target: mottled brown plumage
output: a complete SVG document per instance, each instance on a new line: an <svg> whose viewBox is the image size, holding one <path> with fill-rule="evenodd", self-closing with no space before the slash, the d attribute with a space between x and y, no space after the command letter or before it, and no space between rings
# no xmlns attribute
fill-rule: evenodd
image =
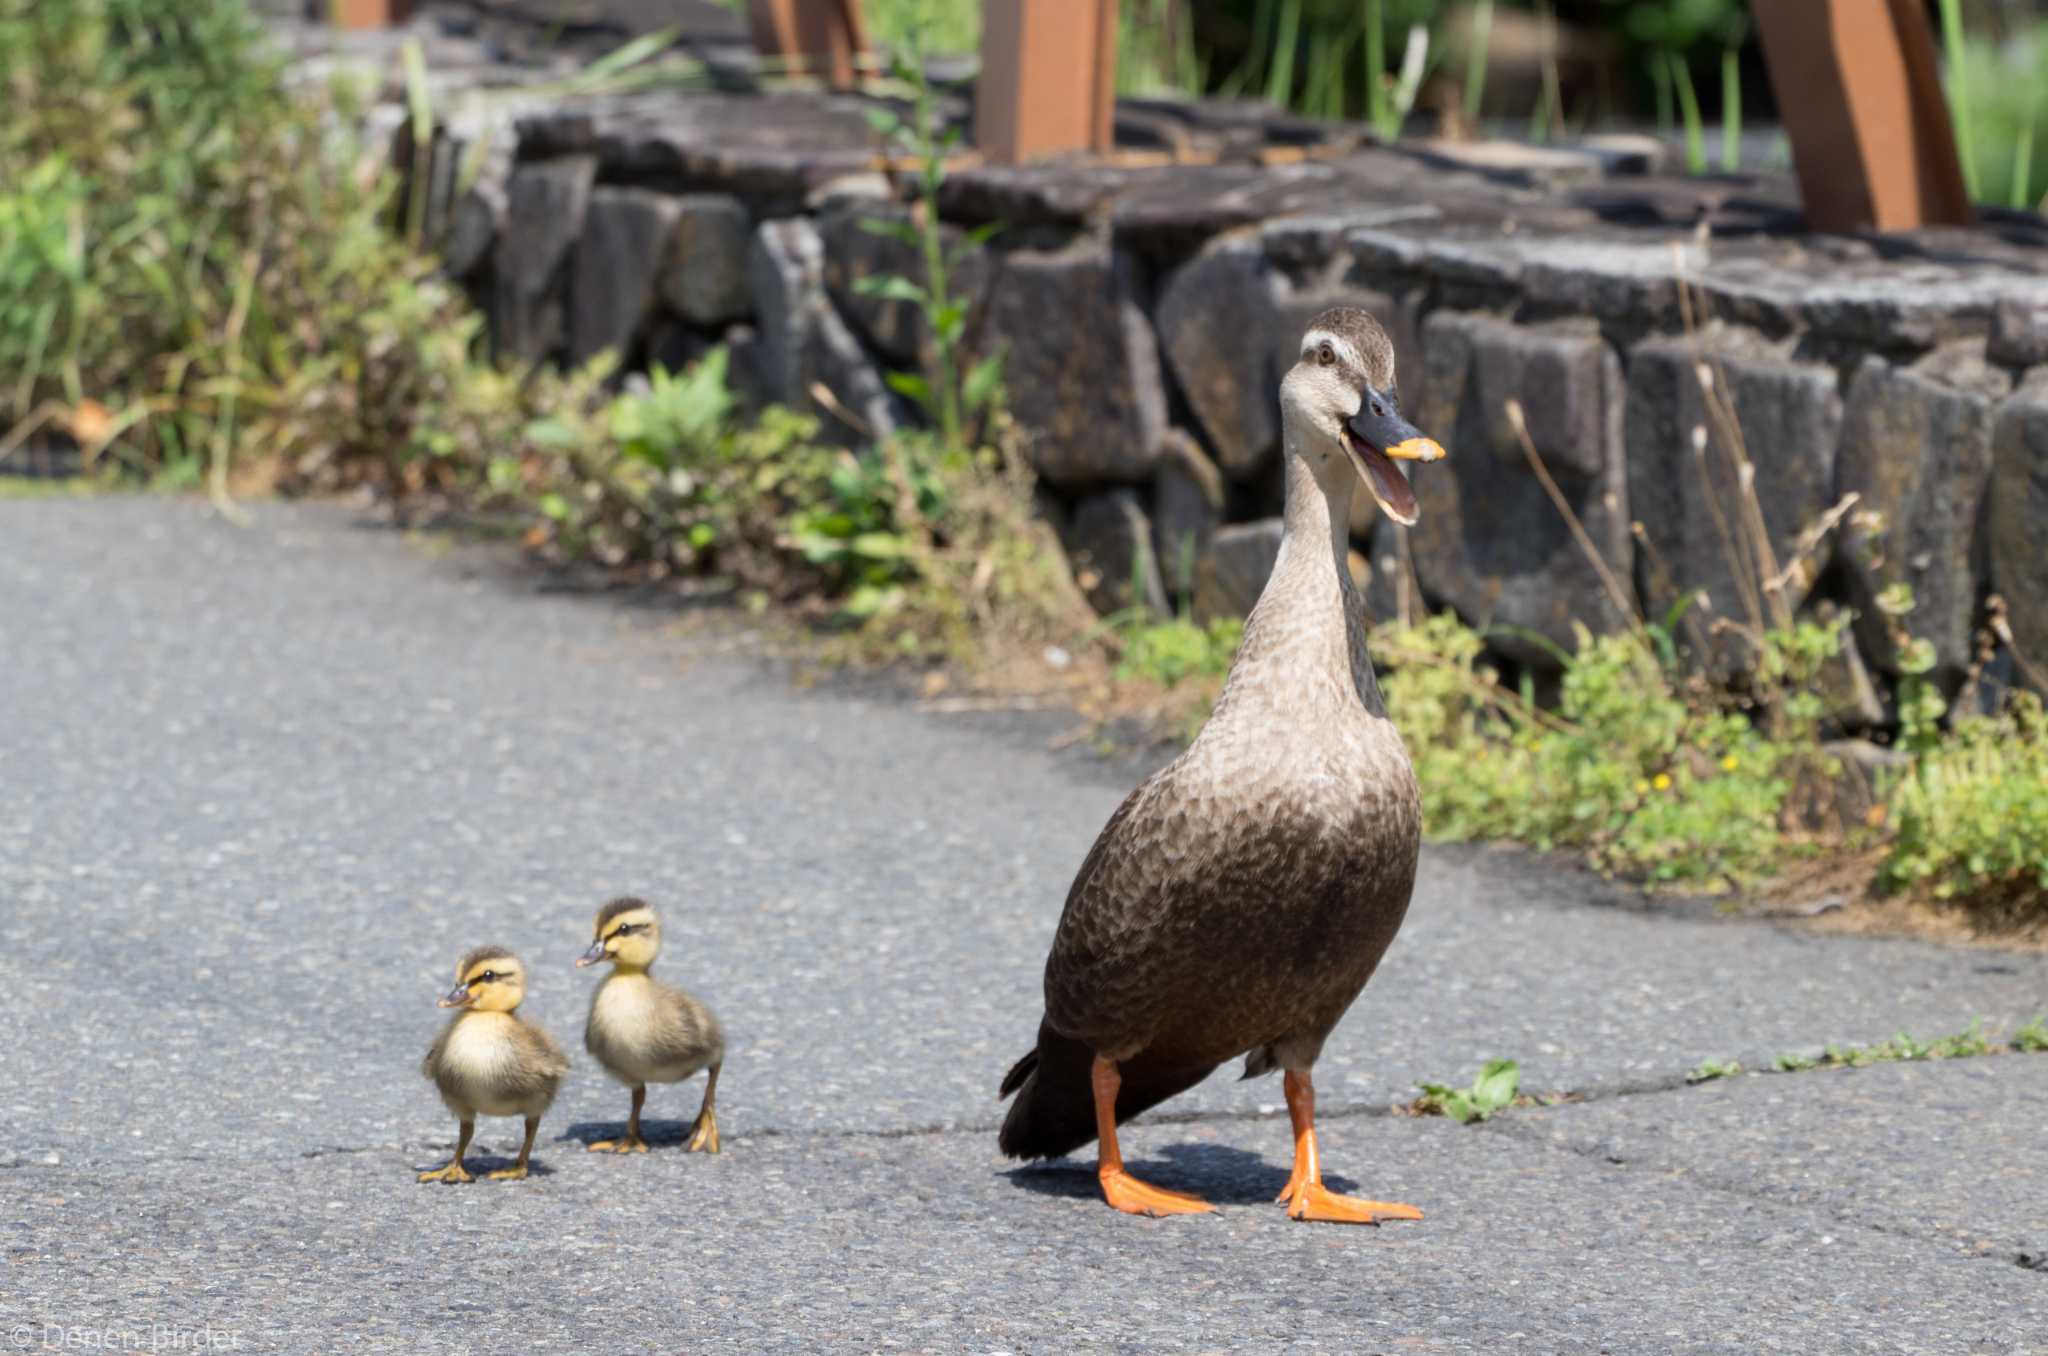
<svg viewBox="0 0 2048 1356"><path fill-rule="evenodd" d="M1003 1152L1023 1159L1064 1155L1098 1137L1090 1071L1098 1059L1115 1065L1117 1123L1196 1083L1222 1063L1245 1055L1247 1078L1282 1068L1305 1077L1330 1033L1370 977L1404 919L1419 851L1420 798L1406 750L1385 712L1367 652L1364 614L1345 563L1351 483L1364 476L1377 498L1410 507L1405 480L1381 447L1347 447L1344 421L1358 422L1376 397L1392 406L1392 346L1365 312L1339 309L1316 318L1282 394L1287 433L1285 533L1273 573L1248 621L1242 647L1211 719L1184 754L1136 789L1111 818L1074 879L1047 961L1038 1045L1004 1079L1002 1093L1017 1095L999 1135ZM1382 417L1416 439L1395 457L1424 457L1423 441L1391 411Z"/></svg>

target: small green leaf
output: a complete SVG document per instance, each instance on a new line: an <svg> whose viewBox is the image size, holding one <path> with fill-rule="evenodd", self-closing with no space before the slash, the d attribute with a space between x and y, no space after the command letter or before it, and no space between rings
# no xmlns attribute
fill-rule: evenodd
<svg viewBox="0 0 2048 1356"><path fill-rule="evenodd" d="M968 412L977 412L986 406L995 396L1000 388L1004 354L999 351L973 365L968 371L963 381L962 396Z"/></svg>
<svg viewBox="0 0 2048 1356"><path fill-rule="evenodd" d="M859 295L923 305L929 296L924 288L899 275L880 275L861 278L855 282L855 291Z"/></svg>
<svg viewBox="0 0 2048 1356"><path fill-rule="evenodd" d="M570 515L569 506L563 496L557 493L549 493L542 496L538 502L539 511L546 517L557 522L565 521Z"/></svg>
<svg viewBox="0 0 2048 1356"><path fill-rule="evenodd" d="M929 403L931 396L931 390L928 382L922 377L909 373L892 371L885 374L885 380L892 390L922 404Z"/></svg>
<svg viewBox="0 0 2048 1356"><path fill-rule="evenodd" d="M904 128L904 122L900 115L893 110L885 108L870 108L865 111L865 117L870 128L883 137L891 137Z"/></svg>
<svg viewBox="0 0 2048 1356"><path fill-rule="evenodd" d="M921 244L921 237L916 227L907 221L882 218L864 218L859 221L859 228L870 234L899 241L913 247Z"/></svg>

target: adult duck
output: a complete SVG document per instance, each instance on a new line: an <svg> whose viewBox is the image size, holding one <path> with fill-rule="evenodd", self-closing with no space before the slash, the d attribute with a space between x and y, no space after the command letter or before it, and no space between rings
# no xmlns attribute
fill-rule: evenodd
<svg viewBox="0 0 2048 1356"><path fill-rule="evenodd" d="M1293 1171L1280 1197L1293 1218L1359 1223L1423 1217L1414 1206L1342 1197L1323 1186L1314 1123L1313 1067L1328 1036L1367 982L1401 925L1412 891L1420 838L1420 797L1408 755L1385 710L1367 651L1365 617L1347 568L1349 505L1360 480L1390 519L1412 525L1418 505L1399 462L1436 460L1444 451L1400 416L1391 343L1381 326L1359 308L1334 308L1313 319L1282 385L1285 522L1277 557L1211 719L1181 757L1139 786L1111 817L1073 881L1047 963L1038 1045L1008 1072L1000 1092L1017 1095L1000 1132L1000 1148L1014 1158L1058 1157L1099 1138L1098 1178L1107 1203L1126 1213L1160 1215L1210 1211L1207 1201L1137 1180L1122 1165L1116 1126L1244 1055L1246 1078L1281 1070L1296 1144Z"/></svg>

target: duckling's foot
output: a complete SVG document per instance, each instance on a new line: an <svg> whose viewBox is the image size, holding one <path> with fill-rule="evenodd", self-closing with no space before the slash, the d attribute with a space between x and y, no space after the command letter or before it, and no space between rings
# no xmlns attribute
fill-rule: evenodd
<svg viewBox="0 0 2048 1356"><path fill-rule="evenodd" d="M453 1162L441 1169L421 1172L416 1181L423 1183L429 1182L468 1183L474 1180L473 1176L463 1168L459 1162Z"/></svg>
<svg viewBox="0 0 2048 1356"><path fill-rule="evenodd" d="M720 1152L720 1141L715 1115L707 1111L700 1114L692 1136L686 1146L686 1151L716 1154Z"/></svg>
<svg viewBox="0 0 2048 1356"><path fill-rule="evenodd" d="M486 1175L491 1180L525 1180L528 1176L528 1166L523 1162L511 1167L493 1171Z"/></svg>
<svg viewBox="0 0 2048 1356"><path fill-rule="evenodd" d="M587 1147L587 1152L644 1153L649 1151L649 1145L636 1134L628 1134L617 1139L591 1143Z"/></svg>
<svg viewBox="0 0 2048 1356"><path fill-rule="evenodd" d="M1423 1220L1423 1213L1412 1205L1375 1201L1340 1195L1330 1191L1319 1182L1309 1182L1293 1190L1288 1212L1291 1219L1376 1225L1387 1220Z"/></svg>
<svg viewBox="0 0 2048 1356"><path fill-rule="evenodd" d="M1098 1172L1105 1200L1114 1208L1125 1213L1153 1216L1211 1213L1216 1207L1197 1196L1154 1186L1135 1177L1120 1167Z"/></svg>

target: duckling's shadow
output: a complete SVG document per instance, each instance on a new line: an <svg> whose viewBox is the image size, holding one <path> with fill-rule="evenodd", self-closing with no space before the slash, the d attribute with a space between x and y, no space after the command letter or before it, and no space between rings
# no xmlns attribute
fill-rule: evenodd
<svg viewBox="0 0 2048 1356"><path fill-rule="evenodd" d="M660 1120L642 1117L640 1137L653 1149L685 1146L697 1127L697 1120ZM621 1138L625 1132L625 1122L580 1122L572 1124L555 1139L557 1143L576 1141L587 1148L592 1144Z"/></svg>
<svg viewBox="0 0 2048 1356"><path fill-rule="evenodd" d="M1164 1146L1161 1158L1127 1161L1127 1169L1139 1179L1161 1188L1190 1192L1218 1205L1271 1204L1290 1178L1289 1170L1247 1150L1220 1144L1183 1143ZM1017 1167L1005 1173L1014 1186L1043 1194L1075 1198L1098 1198L1100 1189L1094 1164L1062 1160L1052 1164ZM1324 1173L1324 1184L1335 1192L1350 1193L1357 1184L1336 1174Z"/></svg>
<svg viewBox="0 0 2048 1356"><path fill-rule="evenodd" d="M478 1182L484 1181L489 1173L513 1167L517 1163L516 1155L503 1155L480 1153L473 1150L464 1156L463 1167ZM537 1156L528 1158L528 1176L534 1178L553 1176L556 1171ZM415 1172L440 1169L448 1163L448 1157L444 1155L436 1161L416 1168Z"/></svg>

